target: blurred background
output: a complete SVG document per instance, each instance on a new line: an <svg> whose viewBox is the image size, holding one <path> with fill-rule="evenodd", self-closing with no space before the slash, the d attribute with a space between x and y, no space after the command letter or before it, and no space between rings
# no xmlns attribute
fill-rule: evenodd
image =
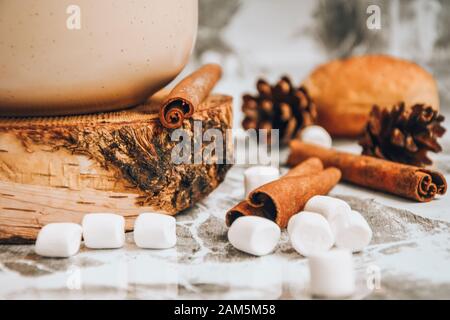
<svg viewBox="0 0 450 320"><path fill-rule="evenodd" d="M241 95L245 92L254 93L256 78L263 76L274 82L283 74L289 75L295 82L300 83L314 67L330 59L368 53L384 53L412 60L429 70L438 79L441 96L441 104L445 113L450 114L450 0L252 0L199 0L199 32L193 60L183 75L200 63L219 62L224 68L224 77L216 91L232 94L235 99L235 127L239 127L242 117L240 113ZM367 20L371 14L366 12L370 5L377 5L381 11L380 29L368 29Z"/></svg>

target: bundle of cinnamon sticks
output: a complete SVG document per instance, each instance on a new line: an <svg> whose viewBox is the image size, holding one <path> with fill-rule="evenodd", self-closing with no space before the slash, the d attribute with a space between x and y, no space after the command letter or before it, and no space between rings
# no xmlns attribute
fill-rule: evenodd
<svg viewBox="0 0 450 320"><path fill-rule="evenodd" d="M281 228L285 228L291 216L301 211L309 199L316 195L323 195L328 193L339 181L341 177L341 173L339 169L332 167L325 169L320 159L316 158L309 158L292 169L285 175L279 179L264 185L258 188L249 194L248 198L229 210L226 215L226 222L229 227L238 217L252 215L265 217L277 223Z"/></svg>

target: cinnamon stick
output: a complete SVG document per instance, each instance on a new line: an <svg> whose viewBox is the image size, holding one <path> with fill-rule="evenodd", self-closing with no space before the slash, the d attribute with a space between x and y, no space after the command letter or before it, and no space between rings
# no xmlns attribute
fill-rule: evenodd
<svg viewBox="0 0 450 320"><path fill-rule="evenodd" d="M182 80L172 90L163 103L159 113L160 120L164 127L173 129L178 128L182 125L184 119L190 118L196 109L205 99L210 93L221 76L222 71L220 66L216 64L206 64Z"/></svg>
<svg viewBox="0 0 450 320"><path fill-rule="evenodd" d="M300 177L318 173L324 169L323 163L322 162L319 158L315 157L310 157L312 158L307 159L294 167L290 170L283 176L280 178L293 177Z"/></svg>
<svg viewBox="0 0 450 320"><path fill-rule="evenodd" d="M256 216L265 217L264 211L260 208L256 208L251 206L246 199L242 201L227 212L226 217L226 225L229 226L238 218L244 216L251 216L249 215Z"/></svg>
<svg viewBox="0 0 450 320"><path fill-rule="evenodd" d="M253 215L257 216L266 217L266 213L262 209L258 207L251 206L247 200L244 200L234 207L227 212L226 217L226 223L228 227L238 218L242 216ZM321 161L317 158L311 158L303 162L292 169L285 175L282 178L297 176L296 177L306 176L311 174L315 174L323 170L323 165ZM270 215L273 216L272 212Z"/></svg>
<svg viewBox="0 0 450 320"><path fill-rule="evenodd" d="M238 204L227 213L226 221L228 226L232 224L234 220L241 216L248 215L253 215L265 217L277 223L280 227L285 228L291 216L301 211L308 200L313 196L327 194L338 182L341 175L339 170L335 168L330 168L323 171L323 166L320 160L316 158L311 158L298 165L287 174L279 179L264 185L251 192L248 199Z"/></svg>
<svg viewBox="0 0 450 320"><path fill-rule="evenodd" d="M288 176L267 184L250 193L249 198L249 204L254 207L262 209L266 217L276 222L280 227L285 228L291 216L301 211L309 199L316 195L325 195L338 183L341 177L341 173L339 169L335 168L328 168L318 173L305 176Z"/></svg>
<svg viewBox="0 0 450 320"><path fill-rule="evenodd" d="M442 195L446 193L447 188L447 184L443 175L439 172L422 168L389 161L372 157L352 154L308 144L297 141L292 141L290 145L290 153L287 163L292 166L310 157L317 157L321 159L326 167L331 166L339 168L342 171L343 179L354 184L389 193L421 202L428 202L435 198L436 195Z"/></svg>

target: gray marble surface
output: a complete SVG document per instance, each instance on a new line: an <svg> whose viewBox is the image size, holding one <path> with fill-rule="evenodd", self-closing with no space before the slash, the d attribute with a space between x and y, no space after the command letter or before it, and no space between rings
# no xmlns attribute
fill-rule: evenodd
<svg viewBox="0 0 450 320"><path fill-rule="evenodd" d="M118 250L90 250L83 248L79 254L69 259L45 259L34 254L33 246L0 246L0 299L204 299L309 299L307 260L293 250L285 233L274 254L258 258L237 251L227 241L224 220L225 212L243 198L243 167L234 167L228 174L225 182L206 199L191 209L177 216L178 245L172 249L159 251L138 249L133 243L132 234L128 234L126 247ZM450 80L448 65L449 40L448 29L449 4L444 0L422 1L379 0L383 13L383 28L378 31L369 31L354 27L364 25L366 17L365 9L354 16L351 11L372 2L293 0L272 1L266 0L205 0L201 2L199 35L193 61L180 77L193 70L199 63L220 62L224 69L224 77L217 87L217 91L231 94L235 99L234 127L239 127L243 115L238 111L242 92L254 92L256 78L263 75L273 82L283 74L288 74L297 82L304 78L313 67L337 56L370 52L382 52L415 60L431 70L439 80L443 109L449 109ZM364 252L354 255L357 274L357 291L352 298L358 299L415 298L450 298L450 199L448 195L427 204L418 203L346 184L339 184L331 194L344 199L367 218L374 231L373 242ZM446 151L435 158L437 167L450 181L450 139L448 135L442 143ZM355 143L335 142L337 147L357 152ZM328 19L335 19L346 29L326 28ZM350 10L330 10L336 5ZM420 8L433 4L429 11ZM450 128L448 120L445 127ZM336 41L324 41L329 38Z"/></svg>
<svg viewBox="0 0 450 320"><path fill-rule="evenodd" d="M132 242L132 234L128 234L126 247L116 250L90 250L82 247L80 254L68 259L52 259L42 258L34 254L33 245L15 246L0 246L0 299L310 299L307 260L293 250L284 231L279 245L273 254L263 257L254 257L236 250L227 241L224 217L226 211L243 197L243 167L235 166L228 174L224 183L208 197L193 208L177 216L178 245L174 248L166 250L146 250L137 248ZM344 184L340 184L332 190L332 194L349 202L352 207L364 215L373 229L374 238L371 244L364 252L354 255L357 277L357 290L352 299L419 298L450 298L450 198L446 196L427 204L421 204ZM449 171L443 154L437 162L447 173L447 179ZM337 146L343 149L356 149L354 144L342 143Z"/></svg>

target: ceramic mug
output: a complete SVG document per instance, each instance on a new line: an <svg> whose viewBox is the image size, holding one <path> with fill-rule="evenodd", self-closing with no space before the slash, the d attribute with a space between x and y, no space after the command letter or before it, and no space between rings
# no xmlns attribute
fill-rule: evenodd
<svg viewBox="0 0 450 320"><path fill-rule="evenodd" d="M132 1L114 0L0 0L0 116L59 115L89 113L129 107L141 103L176 77L186 64L192 51L196 37L198 21L198 0L138 0Z"/></svg>

